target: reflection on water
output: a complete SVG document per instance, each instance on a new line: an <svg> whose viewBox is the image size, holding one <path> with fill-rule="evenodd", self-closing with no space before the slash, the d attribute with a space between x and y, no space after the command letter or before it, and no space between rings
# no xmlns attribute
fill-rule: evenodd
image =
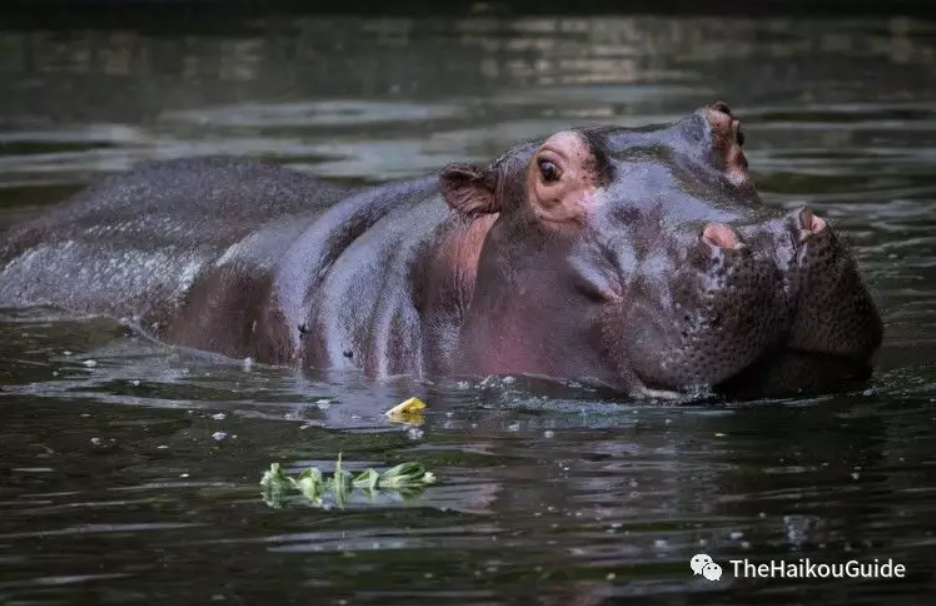
<svg viewBox="0 0 936 606"><path fill-rule="evenodd" d="M142 342L107 322L54 322L47 312L8 311L0 322L0 602L21 604L183 601L241 603L279 601L336 604L538 603L554 604L649 603L920 603L932 578L933 426L936 395L936 129L936 26L924 21L670 18L354 19L310 18L256 20L230 32L188 33L181 24L152 33L127 27L68 31L0 31L0 225L29 214L103 173L124 170L141 160L216 153L254 154L332 178L369 182L424 173L452 160L490 158L518 141L581 123L641 124L670 120L719 97L729 102L745 123L749 161L761 190L774 205L811 204L847 233L881 307L888 331L874 385L863 393L711 407L659 408L520 381L463 386L370 382L354 376L305 376L287 369L252 368ZM343 514L294 504L275 512L262 505L257 482L270 461L329 467L339 451L354 469L418 458L443 479L417 502L355 502ZM910 571L906 580L752 581L726 576L716 584L691 575L687 561L700 550L717 558L897 559ZM381 411L415 393L431 403L424 426L391 427Z"/></svg>

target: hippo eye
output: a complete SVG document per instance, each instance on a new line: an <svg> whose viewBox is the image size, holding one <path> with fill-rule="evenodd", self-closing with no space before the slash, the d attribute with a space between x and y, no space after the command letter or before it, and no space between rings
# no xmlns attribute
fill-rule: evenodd
<svg viewBox="0 0 936 606"><path fill-rule="evenodd" d="M537 162L538 168L543 182L547 184L552 184L558 182L561 176L561 172L558 166L553 162L547 159L539 159Z"/></svg>

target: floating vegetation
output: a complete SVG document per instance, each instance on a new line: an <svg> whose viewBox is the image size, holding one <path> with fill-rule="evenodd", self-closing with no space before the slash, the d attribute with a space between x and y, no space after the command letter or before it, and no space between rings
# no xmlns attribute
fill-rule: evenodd
<svg viewBox="0 0 936 606"><path fill-rule="evenodd" d="M437 477L418 462L406 462L390 468L381 473L371 468L355 474L343 468L340 453L334 471L327 475L316 467L307 468L295 476L286 473L278 462L272 463L260 481L263 498L267 505L279 509L291 492L298 492L315 506L323 507L328 499L340 508L358 491L372 499L380 492L397 494L405 498L414 498L423 492L428 485L437 482Z"/></svg>
<svg viewBox="0 0 936 606"><path fill-rule="evenodd" d="M391 422L402 423L410 425L420 425L424 422L423 415L423 410L427 408L425 402L415 397L411 397L385 412L385 414Z"/></svg>

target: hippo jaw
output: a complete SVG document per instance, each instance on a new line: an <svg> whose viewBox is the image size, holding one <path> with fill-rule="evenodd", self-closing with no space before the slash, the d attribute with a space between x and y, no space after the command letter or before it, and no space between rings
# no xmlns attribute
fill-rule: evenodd
<svg viewBox="0 0 936 606"><path fill-rule="evenodd" d="M823 220L805 207L786 214L763 204L748 175L739 124L725 105L716 103L672 125L639 129L596 127L559 132L540 144L519 146L487 167L455 166L443 171L441 182L447 202L464 216L499 213L482 247L473 296L462 330L460 368L483 373L525 372L563 379L590 378L637 394L665 397L736 387L754 376L780 391L812 386L801 360L822 361L836 382L864 374L882 338L881 322L850 254Z"/></svg>

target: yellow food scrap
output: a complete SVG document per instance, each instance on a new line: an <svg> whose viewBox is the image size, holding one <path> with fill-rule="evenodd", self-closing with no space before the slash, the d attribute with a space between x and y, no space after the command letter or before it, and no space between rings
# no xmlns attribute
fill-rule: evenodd
<svg viewBox="0 0 936 606"><path fill-rule="evenodd" d="M395 422L415 424L420 424L423 422L422 411L426 408L426 404L420 399L415 397L411 397L390 409L385 414L391 421Z"/></svg>

